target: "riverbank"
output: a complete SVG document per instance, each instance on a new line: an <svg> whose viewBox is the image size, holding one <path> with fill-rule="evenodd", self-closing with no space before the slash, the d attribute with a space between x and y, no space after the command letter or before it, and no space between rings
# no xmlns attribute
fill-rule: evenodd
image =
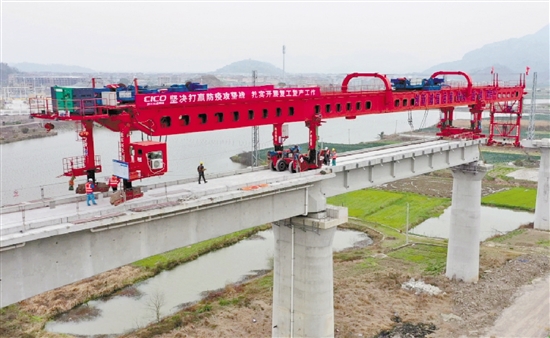
<svg viewBox="0 0 550 338"><path fill-rule="evenodd" d="M39 138L56 136L58 134L57 130L64 130L73 128L74 124L70 122L54 121L50 121L54 126L54 130L49 131L44 128L44 124L48 121L33 119L28 115L0 115L0 144L11 143L26 140Z"/></svg>

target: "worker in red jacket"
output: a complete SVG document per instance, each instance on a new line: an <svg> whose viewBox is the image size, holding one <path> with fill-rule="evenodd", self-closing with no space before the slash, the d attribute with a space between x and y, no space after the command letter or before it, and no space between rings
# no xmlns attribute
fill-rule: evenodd
<svg viewBox="0 0 550 338"><path fill-rule="evenodd" d="M114 175L112 175L108 183L110 187L111 187L113 192L116 192L120 181L118 177Z"/></svg>
<svg viewBox="0 0 550 338"><path fill-rule="evenodd" d="M87 183L85 185L85 190L87 197L87 205L90 206L90 200L94 205L98 205L97 204L95 200L95 196L93 192L95 186L92 178L89 178Z"/></svg>

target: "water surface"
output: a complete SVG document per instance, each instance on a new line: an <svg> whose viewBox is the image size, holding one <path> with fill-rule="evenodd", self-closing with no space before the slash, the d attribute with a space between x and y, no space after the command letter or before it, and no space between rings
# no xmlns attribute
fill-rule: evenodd
<svg viewBox="0 0 550 338"><path fill-rule="evenodd" d="M162 316L166 316L177 311L183 304L200 300L203 291L219 289L255 275L257 271L272 269L274 246L274 235L272 229L260 232L255 236L231 246L204 255L195 260L179 266L171 270L161 272L160 274L134 286L138 297L117 296L107 300L90 301L86 306L92 307L98 310L99 315L93 319L74 322L53 321L46 324L45 330L53 332L83 335L120 334L146 325L155 320L156 315L151 303L156 299L162 299L160 310ZM333 251L338 251L352 246L356 243L370 240L367 235L361 232L348 230L338 230L335 234L333 245ZM77 307L73 312L79 312Z"/></svg>
<svg viewBox="0 0 550 338"><path fill-rule="evenodd" d="M498 234L503 234L516 229L523 225L534 221L534 214L526 211L516 211L507 209L503 209L485 206L481 206L481 218L480 241L483 241L488 238ZM437 218L430 218L409 231L412 233L432 237L444 238L448 239L450 230L450 219L451 207L449 207Z"/></svg>

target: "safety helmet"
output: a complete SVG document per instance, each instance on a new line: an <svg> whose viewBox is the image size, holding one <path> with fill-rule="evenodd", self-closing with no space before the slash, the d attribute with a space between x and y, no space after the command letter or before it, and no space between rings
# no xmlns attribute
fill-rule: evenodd
<svg viewBox="0 0 550 338"><path fill-rule="evenodd" d="M204 162L200 162L201 166L203 163Z"/></svg>
<svg viewBox="0 0 550 338"><path fill-rule="evenodd" d="M335 148L333 148L332 151L335 151Z"/></svg>
<svg viewBox="0 0 550 338"><path fill-rule="evenodd" d="M91 178L89 178L88 181L92 182L94 180Z"/></svg>

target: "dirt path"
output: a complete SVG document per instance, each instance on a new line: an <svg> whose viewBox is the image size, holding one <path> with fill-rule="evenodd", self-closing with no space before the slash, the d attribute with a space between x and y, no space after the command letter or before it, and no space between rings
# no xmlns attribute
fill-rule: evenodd
<svg viewBox="0 0 550 338"><path fill-rule="evenodd" d="M516 294L517 297L513 305L504 310L493 326L486 334L489 337L527 337L532 338L539 337L543 338L548 336L550 329L550 274L544 278L534 280L531 285L527 285L518 290Z"/></svg>

